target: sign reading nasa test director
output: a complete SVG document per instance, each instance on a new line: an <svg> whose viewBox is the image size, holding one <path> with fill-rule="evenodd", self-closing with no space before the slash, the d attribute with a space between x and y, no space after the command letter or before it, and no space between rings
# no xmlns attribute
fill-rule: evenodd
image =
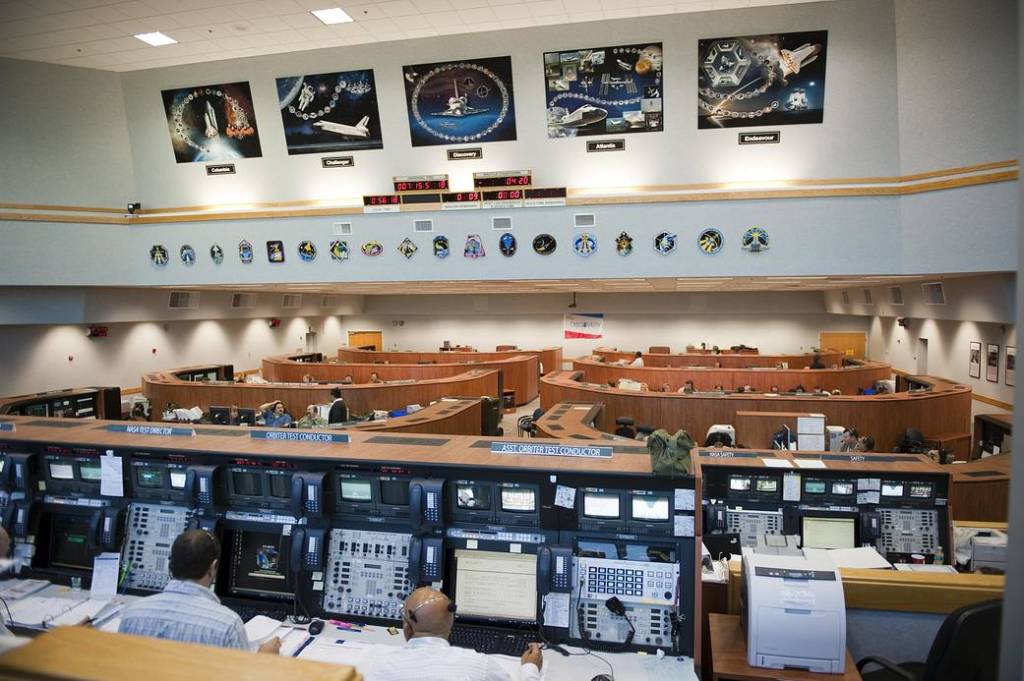
<svg viewBox="0 0 1024 681"><path fill-rule="evenodd" d="M613 448L609 446L583 446L539 444L523 442L505 442L493 441L491 445L491 454L511 454L545 456L595 458L611 458L613 454Z"/></svg>
<svg viewBox="0 0 1024 681"><path fill-rule="evenodd" d="M296 442L339 443L348 443L350 440L348 434L342 433L331 433L309 432L282 430L252 430L250 433L252 439L259 439L279 441Z"/></svg>
<svg viewBox="0 0 1024 681"><path fill-rule="evenodd" d="M132 434L158 436L195 436L195 430L191 428L186 428L163 426L114 424L106 427L107 432L121 432Z"/></svg>

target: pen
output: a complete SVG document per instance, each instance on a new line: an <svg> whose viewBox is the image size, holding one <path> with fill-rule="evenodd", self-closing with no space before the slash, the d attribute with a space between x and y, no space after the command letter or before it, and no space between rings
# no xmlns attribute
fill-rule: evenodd
<svg viewBox="0 0 1024 681"><path fill-rule="evenodd" d="M292 655L292 657L298 658L301 653L307 647L314 641L314 637L308 636L306 639Z"/></svg>

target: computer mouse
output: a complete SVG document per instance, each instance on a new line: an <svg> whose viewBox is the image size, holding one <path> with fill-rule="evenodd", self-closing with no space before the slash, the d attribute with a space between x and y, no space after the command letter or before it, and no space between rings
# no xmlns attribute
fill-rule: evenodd
<svg viewBox="0 0 1024 681"><path fill-rule="evenodd" d="M591 681L614 681L613 677L606 674L599 674L593 677L592 677Z"/></svg>
<svg viewBox="0 0 1024 681"><path fill-rule="evenodd" d="M323 630L325 624L323 620L315 619L309 624L308 631L310 635L319 635Z"/></svg>

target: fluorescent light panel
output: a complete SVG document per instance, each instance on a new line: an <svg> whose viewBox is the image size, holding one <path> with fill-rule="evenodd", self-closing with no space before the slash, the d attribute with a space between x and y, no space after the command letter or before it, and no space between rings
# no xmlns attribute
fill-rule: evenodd
<svg viewBox="0 0 1024 681"><path fill-rule="evenodd" d="M150 33L135 34L134 37L152 46L156 47L173 44L177 44L178 41L160 32L152 32Z"/></svg>
<svg viewBox="0 0 1024 681"><path fill-rule="evenodd" d="M331 25L354 22L353 18L339 7L325 9L313 10L310 12L324 24Z"/></svg>

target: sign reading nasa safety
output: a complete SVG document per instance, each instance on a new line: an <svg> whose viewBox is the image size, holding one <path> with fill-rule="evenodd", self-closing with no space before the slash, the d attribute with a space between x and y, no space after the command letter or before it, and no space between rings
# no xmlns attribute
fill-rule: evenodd
<svg viewBox="0 0 1024 681"><path fill-rule="evenodd" d="M738 144L743 145L781 143L781 131L764 131L766 132L748 133L738 133Z"/></svg>
<svg viewBox="0 0 1024 681"><path fill-rule="evenodd" d="M295 442L338 443L349 443L350 439L347 433L338 433L307 432L287 430L250 430L251 439L258 439L278 441Z"/></svg>
<svg viewBox="0 0 1024 681"><path fill-rule="evenodd" d="M561 457L602 458L611 458L613 454L613 448L609 446L580 446L539 444L523 442L505 442L493 441L491 445L491 454L511 454Z"/></svg>
<svg viewBox="0 0 1024 681"><path fill-rule="evenodd" d="M121 432L129 434L145 435L150 436L195 436L196 432L191 428L183 428L166 426L142 425L113 424L106 427L107 432Z"/></svg>
<svg viewBox="0 0 1024 681"><path fill-rule="evenodd" d="M603 140L587 141L586 146L588 152L625 151L625 139L612 139L610 140Z"/></svg>
<svg viewBox="0 0 1024 681"><path fill-rule="evenodd" d="M322 157L321 160L323 168L348 168L354 166L354 156L336 156L334 157Z"/></svg>
<svg viewBox="0 0 1024 681"><path fill-rule="evenodd" d="M483 158L482 147L473 148L453 149L447 150L447 158L449 161L460 160L479 160Z"/></svg>
<svg viewBox="0 0 1024 681"><path fill-rule="evenodd" d="M208 176L235 174L236 172L235 164L231 163L226 164L206 165L206 172Z"/></svg>

